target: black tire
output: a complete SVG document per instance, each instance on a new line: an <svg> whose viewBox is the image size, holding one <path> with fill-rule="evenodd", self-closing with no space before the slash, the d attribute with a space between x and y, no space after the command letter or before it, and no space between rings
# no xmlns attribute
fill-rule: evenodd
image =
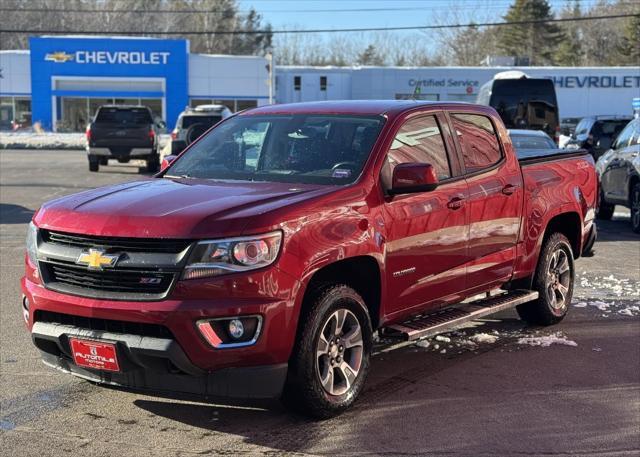
<svg viewBox="0 0 640 457"><path fill-rule="evenodd" d="M195 141L211 127L203 123L196 123L188 128L185 134L185 139L188 146Z"/></svg>
<svg viewBox="0 0 640 457"><path fill-rule="evenodd" d="M130 162L130 158L128 157L122 157L117 159L118 163L122 163L125 164Z"/></svg>
<svg viewBox="0 0 640 457"><path fill-rule="evenodd" d="M365 303L359 294L346 285L336 284L323 287L315 291L305 303L295 346L289 365L288 377L283 394L283 401L288 407L311 417L322 419L333 417L343 412L353 404L364 386L369 367L372 344L372 330L370 318ZM349 318L352 323L346 334L357 335L354 318L360 328L361 345L349 348L344 342L353 338L341 341L338 335L332 335L332 322L337 313L344 313L343 330ZM349 357L351 366L357 358L359 368L351 382L339 374L346 371L333 363L346 364ZM331 394L323 385L321 378L323 369L327 374L331 369L331 389L336 386L336 395ZM318 356L318 348L326 343L327 354ZM329 351L340 351L333 355L329 355ZM350 369L349 373L353 376L354 372Z"/></svg>
<svg viewBox="0 0 640 457"><path fill-rule="evenodd" d="M534 325L550 325L558 323L566 316L573 294L575 274L574 265L574 259L571 246L567 238L562 233L553 233L545 239L541 251L533 282L533 290L539 291L539 298L534 301L517 306L517 311L522 320ZM565 267L561 259L566 259L567 270L559 273ZM559 288L558 284L562 285L564 290ZM561 295L563 299L559 300Z"/></svg>
<svg viewBox="0 0 640 457"><path fill-rule="evenodd" d="M92 172L98 172L100 164L99 163L99 159L96 157L89 156L89 171Z"/></svg>
<svg viewBox="0 0 640 457"><path fill-rule="evenodd" d="M602 220L611 220L615 209L615 205L608 204L604 199L601 191L599 198L599 204L596 213L596 218Z"/></svg>
<svg viewBox="0 0 640 457"><path fill-rule="evenodd" d="M150 173L156 173L159 171L160 167L160 159L158 154L154 154L148 158L147 161L147 171Z"/></svg>
<svg viewBox="0 0 640 457"><path fill-rule="evenodd" d="M631 190L630 198L631 220L632 230L636 233L640 233L640 183L635 183Z"/></svg>

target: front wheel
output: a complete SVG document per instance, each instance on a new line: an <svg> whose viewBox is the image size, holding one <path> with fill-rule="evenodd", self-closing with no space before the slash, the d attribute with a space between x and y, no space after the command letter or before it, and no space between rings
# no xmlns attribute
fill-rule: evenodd
<svg viewBox="0 0 640 457"><path fill-rule="evenodd" d="M151 173L156 173L159 171L160 167L160 159L158 154L156 153L155 153L147 159L147 171Z"/></svg>
<svg viewBox="0 0 640 457"><path fill-rule="evenodd" d="M546 239L542 247L533 283L533 289L539 292L539 296L537 300L517 306L517 312L524 321L536 325L551 325L559 322L566 316L573 292L575 275L574 268L574 260L571 246L567 238L560 233L554 233Z"/></svg>
<svg viewBox="0 0 640 457"><path fill-rule="evenodd" d="M369 361L372 344L372 327L366 306L359 294L346 285L333 285L318 290L309 301L307 311L304 315L295 349L290 362L289 373L283 396L285 404L304 413L317 418L329 418L341 413L353 404L363 387L369 368Z"/></svg>
<svg viewBox="0 0 640 457"><path fill-rule="evenodd" d="M631 221L632 229L634 233L640 233L640 183L637 183L633 186L630 197Z"/></svg>

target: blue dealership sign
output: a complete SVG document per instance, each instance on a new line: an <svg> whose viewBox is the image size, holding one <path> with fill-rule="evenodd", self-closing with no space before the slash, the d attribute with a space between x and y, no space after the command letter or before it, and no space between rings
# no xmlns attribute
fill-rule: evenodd
<svg viewBox="0 0 640 457"><path fill-rule="evenodd" d="M174 126L179 114L188 103L188 41L181 39L63 37L30 37L32 105L32 120L41 122L44 129L51 129L53 120L53 97L106 98L164 98L167 126ZM104 87L104 83L91 85L94 78L119 82L114 88ZM137 82L148 80L159 81L158 85L152 90L147 90ZM72 86L70 91L67 85L54 83L63 80L84 81L81 85Z"/></svg>

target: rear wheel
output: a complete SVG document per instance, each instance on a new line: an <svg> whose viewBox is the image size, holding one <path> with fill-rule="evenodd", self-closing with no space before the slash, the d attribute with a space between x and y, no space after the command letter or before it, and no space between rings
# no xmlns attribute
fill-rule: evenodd
<svg viewBox="0 0 640 457"><path fill-rule="evenodd" d="M290 364L289 373L283 396L285 404L308 415L319 418L328 418L341 413L353 404L363 387L369 368L369 360L372 343L372 330L369 315L363 299L352 289L345 285L332 285L316 291L308 306Z"/></svg>
<svg viewBox="0 0 640 457"><path fill-rule="evenodd" d="M130 162L130 158L126 157L122 157L117 159L118 163L128 163Z"/></svg>
<svg viewBox="0 0 640 457"><path fill-rule="evenodd" d="M533 283L533 289L539 292L539 298L532 302L517 306L518 315L526 322L537 325L551 325L559 322L566 316L572 297L574 285L574 260L570 243L565 236L559 233L554 233L546 239L542 247Z"/></svg>
<svg viewBox="0 0 640 457"><path fill-rule="evenodd" d="M603 220L611 220L615 209L615 205L610 204L605 201L601 191L599 198L599 203L596 214L596 218Z"/></svg>
<svg viewBox="0 0 640 457"><path fill-rule="evenodd" d="M632 189L630 197L631 219L632 230L636 233L640 233L640 183L635 183Z"/></svg>
<svg viewBox="0 0 640 457"><path fill-rule="evenodd" d="M98 172L99 170L100 163L99 162L99 158L94 156L90 156L88 157L89 165L89 171L92 172Z"/></svg>

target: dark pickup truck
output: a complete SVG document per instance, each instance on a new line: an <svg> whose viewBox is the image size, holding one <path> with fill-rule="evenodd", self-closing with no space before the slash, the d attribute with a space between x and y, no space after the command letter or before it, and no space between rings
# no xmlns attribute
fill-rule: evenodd
<svg viewBox="0 0 640 457"><path fill-rule="evenodd" d="M126 163L133 159L146 160L148 172L157 172L159 168L158 142L156 128L151 110L146 106L112 105L105 105L99 107L93 120L86 130L88 160L90 171L97 172L100 165L107 165L109 159L116 159L121 163Z"/></svg>
<svg viewBox="0 0 640 457"><path fill-rule="evenodd" d="M409 340L433 335L474 319L514 307L525 321L541 326L560 322L568 312L574 285L574 261L594 243L597 184L593 160L584 150L518 160L505 127L493 108L459 103L423 103L412 101L352 101L277 105L245 111L225 119L189 146L160 173L145 180L86 191L45 203L35 214L28 231L22 306L25 322L47 365L95 382L132 388L183 392L214 397L281 397L289 405L317 417L330 417L351 406L362 390L370 365L374 331Z"/></svg>

